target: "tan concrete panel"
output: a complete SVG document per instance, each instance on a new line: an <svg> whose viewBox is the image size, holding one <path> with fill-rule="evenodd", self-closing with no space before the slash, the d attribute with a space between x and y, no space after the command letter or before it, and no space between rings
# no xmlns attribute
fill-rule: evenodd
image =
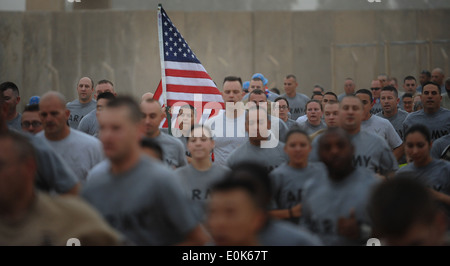
<svg viewBox="0 0 450 266"><path fill-rule="evenodd" d="M53 74L50 69L50 66L52 62L52 50L57 48L52 46L52 30L51 32L52 17L50 12L32 12L23 17L23 59L22 96L25 100L22 102L23 108L31 95L40 95L49 90L53 90L52 76Z"/></svg>
<svg viewBox="0 0 450 266"><path fill-rule="evenodd" d="M292 12L254 12L254 39L253 58L254 56L253 72L263 73L269 82L268 85L269 88L276 87L283 89L283 80L285 75L293 70L294 63L293 44L293 33L292 24L293 16Z"/></svg>
<svg viewBox="0 0 450 266"><path fill-rule="evenodd" d="M15 83L19 88L21 95L24 90L22 89L23 81L22 79L23 75L23 37L23 13L17 12L0 12L0 82L10 81Z"/></svg>
<svg viewBox="0 0 450 266"><path fill-rule="evenodd" d="M65 7L65 1L57 0L27 0L26 3L26 10L29 11L64 11Z"/></svg>
<svg viewBox="0 0 450 266"><path fill-rule="evenodd" d="M333 20L334 12L320 11L322 12L295 12L292 23L293 39L293 69L289 71L296 75L299 85L298 90L308 96L312 96L312 89L315 84L319 84L326 90L331 90L331 64L330 45L332 42L334 34L333 28L334 18Z"/></svg>
<svg viewBox="0 0 450 266"><path fill-rule="evenodd" d="M66 95L68 101L72 100L77 96L76 89L77 83L81 76L82 59L80 55L82 46L82 42L86 42L87 40L83 35L81 31L81 14L77 12L64 13L56 12L52 14L52 36L51 40L53 49L52 50L52 59L50 68L52 75L52 90L56 90L61 92Z"/></svg>
<svg viewBox="0 0 450 266"><path fill-rule="evenodd" d="M252 23L251 13L247 12L211 12L209 13L190 13L186 15L187 33L187 40L191 48L195 53L219 88L221 90L223 79L227 76L232 75L241 77L244 81L249 80L252 74Z"/></svg>

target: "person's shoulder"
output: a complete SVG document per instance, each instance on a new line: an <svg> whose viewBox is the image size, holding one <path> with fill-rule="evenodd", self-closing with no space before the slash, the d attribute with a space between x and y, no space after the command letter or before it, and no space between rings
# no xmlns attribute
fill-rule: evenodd
<svg viewBox="0 0 450 266"><path fill-rule="evenodd" d="M185 173L186 171L190 171L193 168L191 164L188 164L177 168L174 170L175 174L179 175Z"/></svg>
<svg viewBox="0 0 450 266"><path fill-rule="evenodd" d="M279 175L285 172L289 167L287 163L288 162L284 162L270 172L270 175Z"/></svg>
<svg viewBox="0 0 450 266"><path fill-rule="evenodd" d="M213 163L211 167L212 168L222 172L227 173L231 171L231 168L225 165L222 165L217 163Z"/></svg>
<svg viewBox="0 0 450 266"><path fill-rule="evenodd" d="M97 138L79 130L78 129L70 128L71 134L76 138L82 140L80 143L81 144L101 144L101 141Z"/></svg>
<svg viewBox="0 0 450 266"><path fill-rule="evenodd" d="M379 117L384 118L383 112L381 111L373 115Z"/></svg>
<svg viewBox="0 0 450 266"><path fill-rule="evenodd" d="M297 91L296 96L303 99L310 100L310 97L309 97L305 94L298 92Z"/></svg>
<svg viewBox="0 0 450 266"><path fill-rule="evenodd" d="M74 100L67 103L66 106L67 107L72 107L78 105L80 105L80 103L78 99L74 99Z"/></svg>

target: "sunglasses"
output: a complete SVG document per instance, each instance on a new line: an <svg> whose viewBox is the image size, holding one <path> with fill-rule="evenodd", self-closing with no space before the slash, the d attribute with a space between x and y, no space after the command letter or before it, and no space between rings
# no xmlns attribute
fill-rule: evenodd
<svg viewBox="0 0 450 266"><path fill-rule="evenodd" d="M372 91L375 90L377 91L381 89L382 88L377 87L375 88L371 88Z"/></svg>

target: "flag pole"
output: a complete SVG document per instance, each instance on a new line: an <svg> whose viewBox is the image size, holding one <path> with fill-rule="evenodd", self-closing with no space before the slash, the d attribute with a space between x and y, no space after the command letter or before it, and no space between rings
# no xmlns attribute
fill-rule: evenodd
<svg viewBox="0 0 450 266"><path fill-rule="evenodd" d="M166 77L165 71L164 56L163 32L162 29L162 11L161 13L162 4L158 4L158 26L159 48L160 55L161 73L161 78L162 92L161 96L163 97L163 101L165 106L166 118L168 122L168 131L169 135L172 135L171 128L171 119L170 108L167 104Z"/></svg>

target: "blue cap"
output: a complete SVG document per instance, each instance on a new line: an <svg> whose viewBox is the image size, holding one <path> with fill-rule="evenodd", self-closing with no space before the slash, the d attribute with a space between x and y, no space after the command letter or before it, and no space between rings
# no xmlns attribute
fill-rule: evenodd
<svg viewBox="0 0 450 266"><path fill-rule="evenodd" d="M243 83L243 90L248 91L250 85L250 81L247 81Z"/></svg>
<svg viewBox="0 0 450 266"><path fill-rule="evenodd" d="M29 101L29 104L27 105L39 104L40 98L39 96L32 96Z"/></svg>
<svg viewBox="0 0 450 266"><path fill-rule="evenodd" d="M266 84L267 86L268 80L262 75L264 74L258 73L254 74L252 77L252 79L257 78L261 79L263 82L264 87Z"/></svg>

